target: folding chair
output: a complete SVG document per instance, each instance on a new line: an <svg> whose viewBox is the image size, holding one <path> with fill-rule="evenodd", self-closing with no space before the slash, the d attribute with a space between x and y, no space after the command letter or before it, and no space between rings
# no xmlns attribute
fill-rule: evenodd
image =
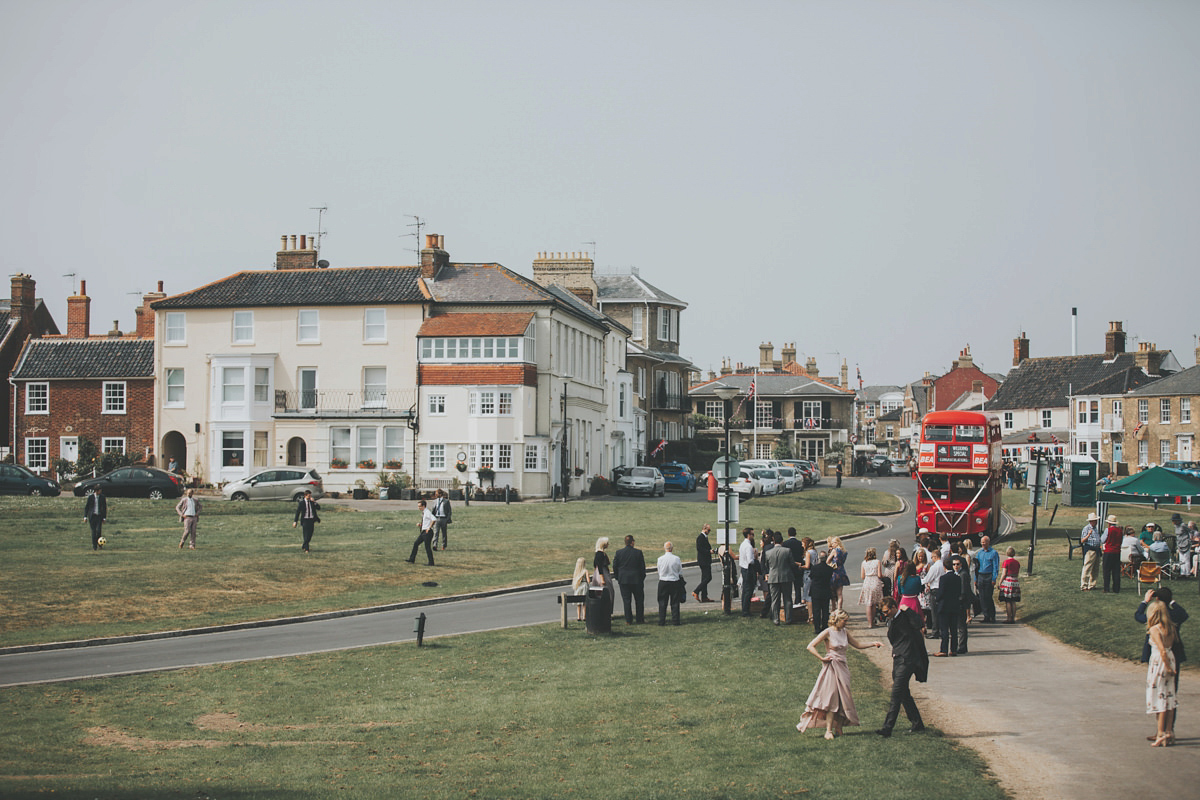
<svg viewBox="0 0 1200 800"><path fill-rule="evenodd" d="M1177 565L1173 562L1171 553L1167 551L1158 552L1160 551L1151 550L1151 557L1153 561L1159 568L1163 576L1168 579L1171 579L1178 576L1178 570Z"/></svg>
<svg viewBox="0 0 1200 800"><path fill-rule="evenodd" d="M1142 589L1142 584L1152 585L1156 588L1161 588L1161 581L1162 571L1158 564L1150 561L1142 562L1139 568L1137 577L1138 587L1138 592L1141 593Z"/></svg>

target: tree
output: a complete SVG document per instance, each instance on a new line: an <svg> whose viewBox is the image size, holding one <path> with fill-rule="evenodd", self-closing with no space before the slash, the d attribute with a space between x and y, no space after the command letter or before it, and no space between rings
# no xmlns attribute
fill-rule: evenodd
<svg viewBox="0 0 1200 800"><path fill-rule="evenodd" d="M777 441L773 450L773 458L776 460L789 460L795 458L791 445L789 441L781 438Z"/></svg>

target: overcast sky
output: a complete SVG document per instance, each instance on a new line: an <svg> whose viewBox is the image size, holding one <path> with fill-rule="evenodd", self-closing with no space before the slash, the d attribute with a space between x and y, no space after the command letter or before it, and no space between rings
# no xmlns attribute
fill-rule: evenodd
<svg viewBox="0 0 1200 800"><path fill-rule="evenodd" d="M1197 200L1200 189L1200 3L1188 1L882 2L652 2L454 2L81 2L0 0L4 21L0 61L4 146L0 154L0 235L9 272L28 271L62 329L73 280L86 279L94 333L131 328L139 291L183 292L243 269L271 268L281 235L315 232L318 206L328 206L322 256L336 266L415 264L414 213L443 236L452 261L496 261L527 276L537 252L593 250L600 273L638 269L645 280L685 301L681 351L703 370L719 369L722 357L755 364L760 342L791 343L832 375L843 357L867 384L900 383L945 371L965 345L988 372L1010 369L1013 337L1027 331L1033 357L1071 353L1070 308L1079 308L1079 353L1100 352L1108 320L1123 320L1131 342L1153 341L1191 366L1200 325Z"/></svg>

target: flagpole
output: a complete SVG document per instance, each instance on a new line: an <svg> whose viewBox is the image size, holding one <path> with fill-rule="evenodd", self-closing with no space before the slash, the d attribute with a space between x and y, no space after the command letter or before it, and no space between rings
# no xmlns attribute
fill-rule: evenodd
<svg viewBox="0 0 1200 800"><path fill-rule="evenodd" d="M758 368L754 368L753 385L754 388L752 407L750 410L753 415L754 422L753 427L753 449L752 458L758 458L757 443L757 432L758 428L757 421L757 412L756 410L758 401L757 394L757 382Z"/></svg>

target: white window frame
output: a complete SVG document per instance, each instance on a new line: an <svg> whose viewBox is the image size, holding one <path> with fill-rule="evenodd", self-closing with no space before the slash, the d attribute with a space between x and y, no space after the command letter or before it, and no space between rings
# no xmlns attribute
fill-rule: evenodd
<svg viewBox="0 0 1200 800"><path fill-rule="evenodd" d="M1041 419L1041 428L1047 429L1052 427L1053 421L1053 413L1051 409L1042 409L1040 413Z"/></svg>
<svg viewBox="0 0 1200 800"><path fill-rule="evenodd" d="M27 437L25 441L25 466L36 472L41 472L49 469L49 439L45 437Z"/></svg>
<svg viewBox="0 0 1200 800"><path fill-rule="evenodd" d="M255 468L264 468L269 466L269 454L270 432L263 430L257 430L253 432L252 455L252 463Z"/></svg>
<svg viewBox="0 0 1200 800"><path fill-rule="evenodd" d="M532 353L527 359L522 353L526 339L524 335L520 336L430 337L419 339L419 362L424 363L484 363L533 361Z"/></svg>
<svg viewBox="0 0 1200 800"><path fill-rule="evenodd" d="M25 415L49 415L49 382L44 382L26 383L25 402Z"/></svg>
<svg viewBox="0 0 1200 800"><path fill-rule="evenodd" d="M166 312L164 318L164 344L174 346L186 345L187 341L186 336L186 312L176 311L178 312Z"/></svg>
<svg viewBox="0 0 1200 800"><path fill-rule="evenodd" d="M385 408L387 400L387 368L383 366L364 367L362 375L363 387L362 399L364 408Z"/></svg>
<svg viewBox="0 0 1200 800"><path fill-rule="evenodd" d="M297 343L302 344L320 344L320 315L318 309L299 309L297 313Z"/></svg>
<svg viewBox="0 0 1200 800"><path fill-rule="evenodd" d="M1164 437L1159 440L1159 464L1160 466L1170 460L1171 460L1171 438Z"/></svg>
<svg viewBox="0 0 1200 800"><path fill-rule="evenodd" d="M1159 420L1160 424L1171 424L1172 410L1170 398L1160 398Z"/></svg>
<svg viewBox="0 0 1200 800"><path fill-rule="evenodd" d="M1005 430L1012 430L1014 425L1014 417L1013 412L1007 411L1003 413L1003 426Z"/></svg>
<svg viewBox="0 0 1200 800"><path fill-rule="evenodd" d="M546 448L545 444L539 443L525 443L524 464L524 472L544 472L548 471L548 461L546 455Z"/></svg>
<svg viewBox="0 0 1200 800"><path fill-rule="evenodd" d="M823 411L822 401L818 401L804 400L801 405L802 415L802 420L815 419L817 423L817 427L821 426L823 421L822 417Z"/></svg>
<svg viewBox="0 0 1200 800"><path fill-rule="evenodd" d="M270 367L253 367L254 372L253 399L255 403L271 403L270 380Z"/></svg>
<svg viewBox="0 0 1200 800"><path fill-rule="evenodd" d="M380 464L382 469L402 469L404 460L404 428L399 426L385 426L383 430L382 451ZM400 467L387 467L388 463L398 463Z"/></svg>
<svg viewBox="0 0 1200 800"><path fill-rule="evenodd" d="M1144 424L1148 423L1149 415L1149 400L1144 398L1142 399L1138 399L1138 421L1140 424ZM1144 461L1139 463L1145 463Z"/></svg>
<svg viewBox="0 0 1200 800"><path fill-rule="evenodd" d="M126 415L127 403L127 386L125 381L104 381L102 387L102 414Z"/></svg>
<svg viewBox="0 0 1200 800"><path fill-rule="evenodd" d="M636 341L644 341L644 326L643 307L636 306L631 309L631 320L632 338Z"/></svg>
<svg viewBox="0 0 1200 800"><path fill-rule="evenodd" d="M513 448L511 444L498 444L497 447L495 470L499 471L510 472L513 470L512 457L512 452Z"/></svg>
<svg viewBox="0 0 1200 800"><path fill-rule="evenodd" d="M1190 400L1192 398L1184 397L1180 397L1180 424L1188 424L1192 423Z"/></svg>
<svg viewBox="0 0 1200 800"><path fill-rule="evenodd" d="M126 441L125 437L101 437L101 453L110 453L122 455L126 454Z"/></svg>
<svg viewBox="0 0 1200 800"><path fill-rule="evenodd" d="M227 366L221 368L221 403L224 405L245 404L245 377L246 367L240 366L235 367ZM230 380L236 372L240 379L234 383ZM232 396L236 388L238 396Z"/></svg>
<svg viewBox="0 0 1200 800"><path fill-rule="evenodd" d="M705 400L705 415L723 424L725 416L725 401L719 400Z"/></svg>
<svg viewBox="0 0 1200 800"><path fill-rule="evenodd" d="M164 372L164 407L181 408L185 406L186 390L186 376L184 368L166 368Z"/></svg>
<svg viewBox="0 0 1200 800"><path fill-rule="evenodd" d="M446 413L446 395L442 394L431 394L427 396L427 413L432 416L444 416Z"/></svg>
<svg viewBox="0 0 1200 800"><path fill-rule="evenodd" d="M357 448L355 462L356 469L378 469L380 464L379 457L379 432L377 428L371 427L358 427L355 436ZM368 461L372 462L375 466L361 466Z"/></svg>
<svg viewBox="0 0 1200 800"><path fill-rule="evenodd" d="M236 345L250 344L254 343L254 311L234 311L232 318L232 343Z"/></svg>
<svg viewBox="0 0 1200 800"><path fill-rule="evenodd" d="M245 432L241 430L226 430L221 432L221 463L223 467L244 468L246 460L245 455ZM241 464L232 464L231 460L236 454L240 454L238 458Z"/></svg>
<svg viewBox="0 0 1200 800"><path fill-rule="evenodd" d="M363 329L363 343L387 343L387 329L386 308L368 308L364 310Z"/></svg>
<svg viewBox="0 0 1200 800"><path fill-rule="evenodd" d="M330 464L336 459L343 461L348 468L354 465L352 431L350 427L341 426L329 428L330 442Z"/></svg>
<svg viewBox="0 0 1200 800"><path fill-rule="evenodd" d="M429 444L427 447L427 469L430 471L441 472L446 470L446 444Z"/></svg>
<svg viewBox="0 0 1200 800"><path fill-rule="evenodd" d="M766 429L773 427L773 403L769 401L756 400L754 404L754 426L759 429Z"/></svg>

